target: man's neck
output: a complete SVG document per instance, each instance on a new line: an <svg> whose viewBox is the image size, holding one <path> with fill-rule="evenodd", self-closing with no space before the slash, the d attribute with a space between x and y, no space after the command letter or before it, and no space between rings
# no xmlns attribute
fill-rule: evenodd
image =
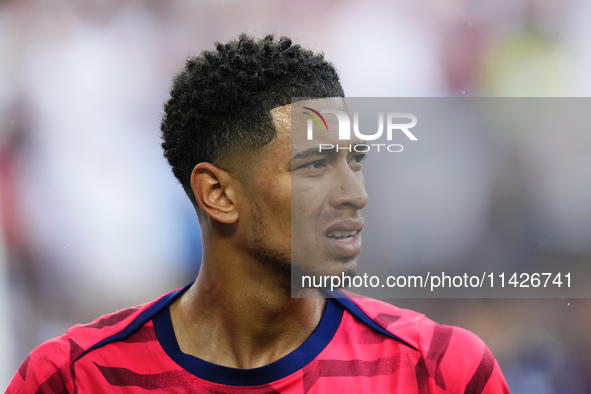
<svg viewBox="0 0 591 394"><path fill-rule="evenodd" d="M220 271L216 265L204 263L196 281L190 289L170 307L173 326L181 351L212 363L235 368L254 368L270 364L297 349L311 334L317 326L322 316L327 300L320 298L291 298L289 287L274 281L273 276L266 272L252 273L240 273L244 266L237 266L230 270Z"/></svg>

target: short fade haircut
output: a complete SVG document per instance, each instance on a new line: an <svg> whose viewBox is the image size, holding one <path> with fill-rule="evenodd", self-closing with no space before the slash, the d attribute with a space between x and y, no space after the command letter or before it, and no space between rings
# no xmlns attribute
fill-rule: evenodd
<svg viewBox="0 0 591 394"><path fill-rule="evenodd" d="M191 174L194 167L201 162L208 162L215 165L217 161L228 158L238 149L257 149L271 142L277 135L270 112L274 108L290 104L292 97L324 98L329 97L344 97L344 93L334 66L325 60L322 54L316 54L297 45L293 45L289 37L281 37L277 42L271 34L258 41L242 33L238 39L224 44L215 42L216 51L204 51L199 56L188 59L183 70L174 78L169 100L164 104L164 114L161 125L164 154L172 168L174 174L195 206L198 207L190 183Z"/></svg>

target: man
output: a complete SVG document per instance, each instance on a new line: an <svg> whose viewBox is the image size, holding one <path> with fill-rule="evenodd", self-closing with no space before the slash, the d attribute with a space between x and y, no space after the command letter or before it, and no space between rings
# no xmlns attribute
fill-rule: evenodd
<svg viewBox="0 0 591 394"><path fill-rule="evenodd" d="M321 152L300 133L292 132L291 120L306 107L346 110L343 91L334 68L320 56L291 43L288 38L255 40L244 35L232 42L188 60L185 68L175 79L162 123L164 155L196 208L203 234L203 263L195 283L151 303L105 316L87 325L72 327L67 333L38 347L22 364L8 389L8 393L97 393L141 393L153 390L163 392L364 393L505 393L509 390L489 349L475 335L458 328L439 325L419 314L370 299L329 298L315 297L314 289L298 289L298 299L291 295L291 271L310 274L354 273L361 246L362 210L368 200L361 171L364 152L333 149ZM355 144L361 141L340 141L329 124L314 139L327 144ZM292 103L291 97L313 97Z"/></svg>

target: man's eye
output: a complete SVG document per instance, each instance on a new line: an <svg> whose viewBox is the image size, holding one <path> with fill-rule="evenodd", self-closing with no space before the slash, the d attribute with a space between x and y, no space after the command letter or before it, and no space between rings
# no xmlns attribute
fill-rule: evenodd
<svg viewBox="0 0 591 394"><path fill-rule="evenodd" d="M324 161L322 160L318 160L313 162L311 162L301 167L305 168L314 169L318 169L324 166Z"/></svg>
<svg viewBox="0 0 591 394"><path fill-rule="evenodd" d="M350 158L349 162L352 163L361 163L366 157L366 155L364 154L358 154L360 155L355 155Z"/></svg>

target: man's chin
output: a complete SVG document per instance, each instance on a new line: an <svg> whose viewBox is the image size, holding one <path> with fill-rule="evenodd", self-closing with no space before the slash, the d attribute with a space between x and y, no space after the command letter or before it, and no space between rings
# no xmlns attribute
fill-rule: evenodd
<svg viewBox="0 0 591 394"><path fill-rule="evenodd" d="M292 295L296 292L306 289L327 290L333 290L343 288L340 284L335 286L337 281L331 278L337 278L349 277L353 278L357 273L357 258L344 261L339 261L327 263L322 266L314 266L295 264L292 261L291 272ZM342 280L338 282L344 282Z"/></svg>

